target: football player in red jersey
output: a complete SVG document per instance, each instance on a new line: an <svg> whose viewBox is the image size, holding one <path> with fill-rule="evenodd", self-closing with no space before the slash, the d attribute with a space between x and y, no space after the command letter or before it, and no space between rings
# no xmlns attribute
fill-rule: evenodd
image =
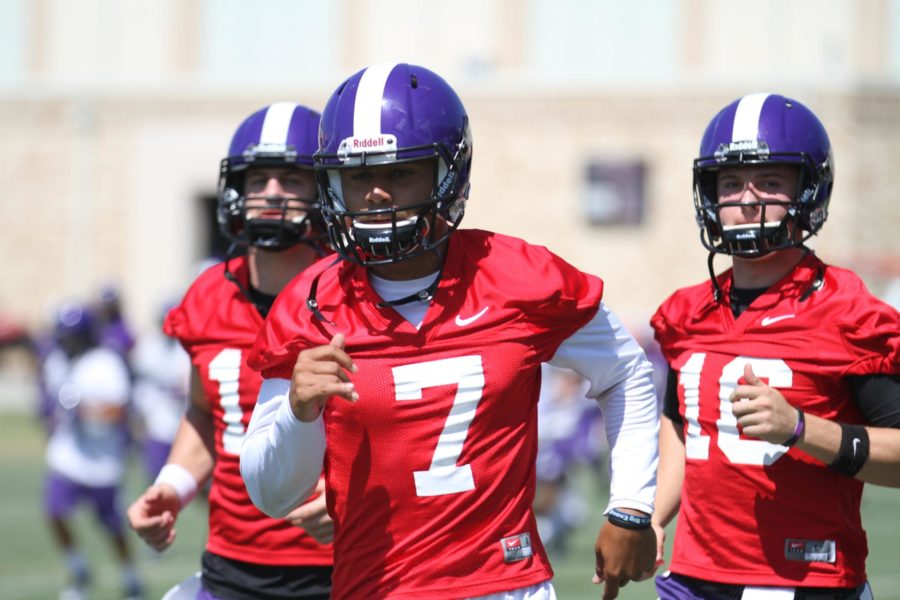
<svg viewBox="0 0 900 600"><path fill-rule="evenodd" d="M201 273L178 306L167 313L164 331L182 342L193 363L190 407L183 418L166 465L152 486L128 510L131 525L154 549L163 550L174 541L176 516L205 480L212 478L209 500L209 536L202 562L202 578L195 577L172 589L166 599L243 600L302 598L329 598L333 558L330 543L333 532L322 495L297 508L287 520L269 518L252 505L239 472L239 452L262 379L245 361L275 297L288 281L324 254L324 227L319 210L311 157L317 146L319 114L295 103L274 103L252 114L238 127L220 171L218 217L223 233L238 246L246 247L246 257L231 258Z"/></svg>
<svg viewBox="0 0 900 600"><path fill-rule="evenodd" d="M660 598L856 599L873 597L865 576L866 538L859 513L863 481L897 486L900 461L900 318L897 311L871 296L855 273L823 263L803 242L818 232L826 218L835 169L828 135L818 118L800 102L774 94L755 94L742 97L719 112L706 129L694 167L694 198L702 242L709 251L710 282L678 290L663 303L651 321L671 371L660 431L660 467L654 524L662 548L662 527L679 514L669 571L656 579ZM712 269L715 254L730 255L732 268L717 276Z"/></svg>
<svg viewBox="0 0 900 600"><path fill-rule="evenodd" d="M576 269L542 247L488 231L458 229L468 197L472 142L467 114L454 90L433 71L407 63L370 66L347 79L332 95L323 113L316 170L331 239L341 258L315 264L280 295L249 359L265 378L241 454L241 467L251 498L267 514L283 516L314 488L324 454L328 508L335 521L334 598L553 598L552 571L538 534L534 513L537 404L542 361L574 369L591 382L588 394L603 406L611 449L611 498L596 546L595 580L605 579L604 598L616 598L619 588L653 564L656 541L650 523L657 457L658 415L650 365L640 347L601 300L603 282Z"/></svg>

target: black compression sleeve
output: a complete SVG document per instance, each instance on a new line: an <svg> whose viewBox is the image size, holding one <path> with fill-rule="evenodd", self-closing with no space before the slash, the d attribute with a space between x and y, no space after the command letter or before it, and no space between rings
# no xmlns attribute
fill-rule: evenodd
<svg viewBox="0 0 900 600"><path fill-rule="evenodd" d="M669 366L662 413L676 424L683 425L683 419L679 413L678 390L677 391L678 381L677 372Z"/></svg>
<svg viewBox="0 0 900 600"><path fill-rule="evenodd" d="M846 378L852 394L864 416L867 424L878 427L900 428L900 377L889 375L868 375L864 376L851 376Z"/></svg>

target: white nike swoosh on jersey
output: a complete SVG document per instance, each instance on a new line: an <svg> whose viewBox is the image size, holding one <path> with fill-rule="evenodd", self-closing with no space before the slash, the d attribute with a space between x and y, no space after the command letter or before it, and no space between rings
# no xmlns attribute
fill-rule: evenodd
<svg viewBox="0 0 900 600"><path fill-rule="evenodd" d="M458 326L462 327L468 325L472 323L478 319L486 313L489 307L485 307L479 312L472 316L467 318L463 318L459 315L456 316L455 321Z"/></svg>
<svg viewBox="0 0 900 600"><path fill-rule="evenodd" d="M763 318L760 323L764 327L775 323L779 321L795 317L795 314L785 314L787 315L782 315L775 317L770 317L768 316Z"/></svg>
<svg viewBox="0 0 900 600"><path fill-rule="evenodd" d="M853 453L854 457L856 456L857 452L857 447L860 442L860 438L854 438L853 443Z"/></svg>

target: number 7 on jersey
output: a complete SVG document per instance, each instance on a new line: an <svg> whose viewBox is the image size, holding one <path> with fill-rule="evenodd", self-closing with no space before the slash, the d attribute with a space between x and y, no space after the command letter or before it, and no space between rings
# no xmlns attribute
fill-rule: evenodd
<svg viewBox="0 0 900 600"><path fill-rule="evenodd" d="M421 400L423 388L457 384L457 391L450 412L439 436L429 470L413 472L418 497L458 493L473 490L475 486L470 465L457 465L465 442L470 424L474 418L484 388L484 375L481 357L477 355L451 358L401 366L392 369L397 401Z"/></svg>

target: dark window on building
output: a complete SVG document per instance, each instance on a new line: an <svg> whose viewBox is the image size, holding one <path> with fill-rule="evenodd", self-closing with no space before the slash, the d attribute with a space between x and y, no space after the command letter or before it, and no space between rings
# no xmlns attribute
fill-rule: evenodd
<svg viewBox="0 0 900 600"><path fill-rule="evenodd" d="M635 226L643 223L644 213L644 191L645 167L642 161L603 162L595 161L587 166L584 193L584 211L587 221L593 225L624 225Z"/></svg>

